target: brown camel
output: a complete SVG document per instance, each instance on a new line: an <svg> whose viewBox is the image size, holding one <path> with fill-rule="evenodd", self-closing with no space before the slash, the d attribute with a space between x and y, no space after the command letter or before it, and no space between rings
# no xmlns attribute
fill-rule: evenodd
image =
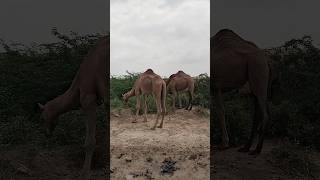
<svg viewBox="0 0 320 180"><path fill-rule="evenodd" d="M87 115L86 130L85 149L86 153L83 168L81 174L81 179L89 180L90 176L91 162L96 142L95 136L96 126L96 110L98 105L101 105L104 100L106 94L107 72L107 63L110 59L109 53L110 51L110 36L105 36L98 40L98 41L94 48L90 50L87 57L83 61L68 90L63 94L48 102L44 105L38 104L42 112L41 116L44 120L44 126L45 126L47 135L51 135L57 123L57 120L60 115L77 107L81 107L85 114Z"/></svg>
<svg viewBox="0 0 320 180"><path fill-rule="evenodd" d="M222 93L233 89L237 89L243 86L247 81L249 84L250 90L254 97L255 106L255 110L251 134L247 142L243 147L238 150L241 152L247 152L249 151L257 131L259 135L258 143L255 150L249 153L253 155L261 153L264 139L264 136L269 117L268 102L268 90L270 83L269 77L270 69L268 63L269 59L264 52L257 47L254 43L245 40L232 31L227 29L223 29L210 39L211 63L213 67L212 75L213 79L213 86L216 106L217 116L219 122L222 130L222 148L228 148L229 139L225 122L225 112L223 104Z"/></svg>
<svg viewBox="0 0 320 180"><path fill-rule="evenodd" d="M187 91L189 95L189 102L185 109L187 110L191 110L192 108L192 104L194 93L194 89L195 85L194 81L192 77L186 74L182 71L181 70L176 73L177 74L172 74L166 82L167 86L168 94L170 91L173 95L173 111L175 111L175 101L178 96L179 106L181 108L182 108L180 95L179 92L182 92Z"/></svg>
<svg viewBox="0 0 320 180"><path fill-rule="evenodd" d="M166 113L166 105L165 101L166 95L166 84L162 78L158 75L153 72L153 70L149 69L143 73L139 75L138 79L135 82L134 86L131 90L126 93L122 95L123 97L124 102L127 103L129 98L133 96L137 97L136 111L136 115L134 120L132 121L133 123L137 122L137 119L140 111L141 105L141 96L145 97L144 98L144 122L148 121L147 120L147 105L146 98L148 95L152 95L155 100L157 109L157 117L156 121L154 125L151 129L153 130L155 129L158 122L158 120L161 114L162 114L162 119L159 128L162 128L163 124L164 117Z"/></svg>

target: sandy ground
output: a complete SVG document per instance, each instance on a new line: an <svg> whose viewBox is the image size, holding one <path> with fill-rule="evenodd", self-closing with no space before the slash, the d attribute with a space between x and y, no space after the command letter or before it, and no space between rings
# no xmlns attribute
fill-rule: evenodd
<svg viewBox="0 0 320 180"><path fill-rule="evenodd" d="M190 112L183 109L177 110L175 114L170 114L165 117L163 129L149 130L155 121L155 115L148 114L148 122L142 122L143 118L138 119L138 123L130 123L133 117L128 110L119 112L111 111L111 137L110 141L111 147L111 179L155 179L159 180L164 179L195 179L203 180L210 179L210 133L209 118L199 114L199 109L195 108ZM169 170L176 169L172 173L162 174L161 170ZM167 162L172 162L174 166L169 166Z"/></svg>

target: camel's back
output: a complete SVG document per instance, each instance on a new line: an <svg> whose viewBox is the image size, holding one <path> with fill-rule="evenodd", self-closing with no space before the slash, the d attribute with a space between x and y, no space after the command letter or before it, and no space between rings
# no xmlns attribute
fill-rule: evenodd
<svg viewBox="0 0 320 180"><path fill-rule="evenodd" d="M159 87L166 83L164 81L159 75L158 75L152 72L148 71L147 72L140 74L138 78L135 83L135 87L141 90L145 93L149 93L153 92L155 87Z"/></svg>
<svg viewBox="0 0 320 180"><path fill-rule="evenodd" d="M171 75L168 81L167 85L170 89L171 88L174 86L175 89L179 91L184 90L185 90L194 86L194 82L193 78L189 75L183 72L184 71L179 71L175 74Z"/></svg>

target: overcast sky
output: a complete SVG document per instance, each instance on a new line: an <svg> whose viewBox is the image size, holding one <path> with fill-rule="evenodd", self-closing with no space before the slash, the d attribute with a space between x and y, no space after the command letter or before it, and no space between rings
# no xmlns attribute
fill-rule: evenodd
<svg viewBox="0 0 320 180"><path fill-rule="evenodd" d="M320 13L319 9L320 7L320 1L318 0L270 0L222 0L214 0L211 4L211 35L213 35L219 30L223 28L228 28L233 30L246 39L254 42L260 47L264 48L282 45L284 42L293 38L300 38L304 35L311 35L317 45L320 41L320 25L319 21Z"/></svg>
<svg viewBox="0 0 320 180"><path fill-rule="evenodd" d="M130 72L142 72L151 67L157 74L163 76L168 76L180 70L182 70L191 75L197 75L210 72L209 60L210 14L210 0L111 0L110 8L111 12L111 18L110 23L111 31L111 75L121 75L126 74L126 69Z"/></svg>
<svg viewBox="0 0 320 180"><path fill-rule="evenodd" d="M48 0L1 0L0 5L0 38L26 43L35 42L51 42L56 40L50 33L52 27L57 27L59 31L64 32L74 31L82 34L93 33L101 33L108 32L109 26L109 0L54 0L56 1Z"/></svg>

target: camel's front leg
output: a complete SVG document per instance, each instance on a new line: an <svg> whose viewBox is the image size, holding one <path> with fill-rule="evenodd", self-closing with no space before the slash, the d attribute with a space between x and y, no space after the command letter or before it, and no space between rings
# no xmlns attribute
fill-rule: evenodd
<svg viewBox="0 0 320 180"><path fill-rule="evenodd" d="M86 154L81 176L81 180L89 180L90 178L90 173L92 157L95 149L96 141L95 135L96 133L96 121L97 117L96 112L96 104L95 97L91 97L87 96L84 101L85 101L82 106L83 106L83 110L87 116L86 132L85 147Z"/></svg>
<svg viewBox="0 0 320 180"><path fill-rule="evenodd" d="M222 148L225 149L229 147L229 139L226 127L225 118L225 112L223 103L222 94L220 89L215 89L215 98L217 109L216 107L218 122L219 120L220 127L222 131Z"/></svg>
<svg viewBox="0 0 320 180"><path fill-rule="evenodd" d="M141 101L140 103L141 99L141 98L139 94L137 94L136 97L137 102L136 105L136 114L135 118L132 122L132 123L136 123L139 116L141 105Z"/></svg>

